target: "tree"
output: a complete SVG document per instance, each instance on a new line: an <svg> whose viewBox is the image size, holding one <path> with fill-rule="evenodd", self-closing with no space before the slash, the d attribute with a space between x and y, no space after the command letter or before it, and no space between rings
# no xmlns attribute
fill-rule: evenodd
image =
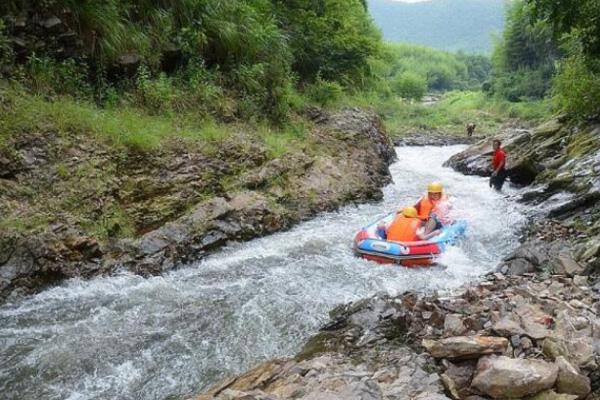
<svg viewBox="0 0 600 400"><path fill-rule="evenodd" d="M419 100L423 97L427 90L427 82L426 78L412 72L404 72L396 77L392 83L392 87L395 93L406 99L410 99Z"/></svg>
<svg viewBox="0 0 600 400"><path fill-rule="evenodd" d="M583 52L586 56L595 58L600 56L600 0L563 0L559 1L551 0L526 0L528 4L532 6L533 16L538 20L547 20L552 24L554 33L559 37L568 34L574 34L580 41L583 48Z"/></svg>
<svg viewBox="0 0 600 400"><path fill-rule="evenodd" d="M368 59L379 52L380 35L373 25L362 0L273 0L282 30L288 34L294 58L293 69L303 81L314 82L319 75L323 80L358 84L369 72Z"/></svg>
<svg viewBox="0 0 600 400"><path fill-rule="evenodd" d="M492 73L491 92L512 101L519 101L523 99L544 97L550 89L552 77L555 71L555 63L559 56L558 48L554 40L550 26L547 22L533 19L531 6L524 2L517 0L512 3L507 12L505 29L501 38L497 40L492 58Z"/></svg>

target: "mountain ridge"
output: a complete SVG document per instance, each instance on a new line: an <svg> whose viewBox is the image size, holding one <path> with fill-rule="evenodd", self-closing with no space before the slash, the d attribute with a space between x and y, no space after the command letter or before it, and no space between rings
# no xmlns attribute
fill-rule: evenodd
<svg viewBox="0 0 600 400"><path fill-rule="evenodd" d="M369 0L368 4L371 15L387 41L413 43L444 50L453 51L461 50L474 53L489 53L492 49L492 34L501 32L504 25L504 0L432 0L414 3L407 3L394 0Z"/></svg>

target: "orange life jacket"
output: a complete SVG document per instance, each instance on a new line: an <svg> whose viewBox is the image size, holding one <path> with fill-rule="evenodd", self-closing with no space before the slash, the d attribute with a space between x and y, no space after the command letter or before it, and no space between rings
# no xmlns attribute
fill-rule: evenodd
<svg viewBox="0 0 600 400"><path fill-rule="evenodd" d="M448 200L446 195L443 193L440 199L441 200L433 201L429 198L428 194L426 194L420 198L415 207L417 208L418 213L418 217L422 219L426 219L430 217L430 215L436 208L438 204L444 202Z"/></svg>
<svg viewBox="0 0 600 400"><path fill-rule="evenodd" d="M402 215L398 215L389 227L387 231L387 240L408 242L409 241L415 241L419 240L419 239L416 233L417 229L421 226L421 221L417 218L409 218Z"/></svg>

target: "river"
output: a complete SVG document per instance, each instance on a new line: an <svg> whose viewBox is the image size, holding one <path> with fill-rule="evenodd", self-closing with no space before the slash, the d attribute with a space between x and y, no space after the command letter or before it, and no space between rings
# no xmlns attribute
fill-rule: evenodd
<svg viewBox="0 0 600 400"><path fill-rule="evenodd" d="M21 301L0 307L0 391L2 399L178 399L202 389L228 375L239 373L265 359L293 355L301 346L328 318L328 311L340 304L382 292L397 294L407 290L425 291L453 289L491 270L506 253L517 244L518 230L526 220L507 187L503 195L492 191L484 178L463 176L440 165L464 146L397 148L399 161L390 167L395 183L384 189L384 200L380 203L345 207L336 212L326 213L289 231L244 243L233 244L204 260L158 277L144 278L127 273L88 281L72 280ZM443 256L439 267L412 270L394 266L383 266L355 258L350 247L351 237L360 227L395 208L411 204L432 180L441 180L454 200L454 214L469 222L467 238Z"/></svg>

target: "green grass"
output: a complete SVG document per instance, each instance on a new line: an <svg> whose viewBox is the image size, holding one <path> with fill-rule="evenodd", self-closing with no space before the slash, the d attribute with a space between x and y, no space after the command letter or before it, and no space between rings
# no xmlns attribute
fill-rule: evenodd
<svg viewBox="0 0 600 400"><path fill-rule="evenodd" d="M442 95L440 101L432 105L425 105L419 102L408 101L392 96L386 98L370 93L361 93L347 97L337 104L337 107L355 105L373 109L383 118L388 132L392 137L399 137L409 134L420 134L435 133L455 135L464 135L466 125L470 122L477 124L476 134L483 135L493 134L506 122L511 119L517 119L526 123L535 124L550 116L550 104L546 101L512 103L487 97L483 92L469 91L453 91Z"/></svg>
<svg viewBox="0 0 600 400"><path fill-rule="evenodd" d="M92 104L67 97L58 97L50 101L38 96L29 95L17 89L12 88L1 92L0 96L9 98L11 103L11 111L0 114L0 142L6 142L7 138L25 132L54 131L61 135L82 134L91 136L115 146L137 150L150 150L159 148L163 140L176 138L201 143L218 143L230 137L232 133L227 125L219 125L211 120L204 120L191 122L182 117L164 115L154 116L145 114L142 110L131 107L124 107L120 109L101 109Z"/></svg>
<svg viewBox="0 0 600 400"><path fill-rule="evenodd" d="M257 132L260 139L267 149L267 153L270 158L279 158L292 151L299 148L304 148L307 135L308 126L304 123L298 122L299 123L287 125L279 129L275 129L271 127L264 125L259 126Z"/></svg>

